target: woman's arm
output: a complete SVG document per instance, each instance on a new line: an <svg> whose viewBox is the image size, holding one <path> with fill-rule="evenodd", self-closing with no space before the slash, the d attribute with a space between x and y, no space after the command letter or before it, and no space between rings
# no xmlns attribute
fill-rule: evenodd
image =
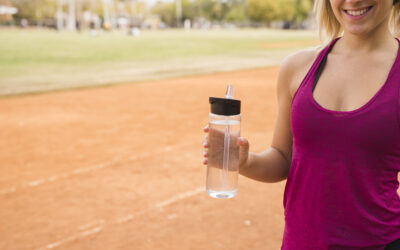
<svg viewBox="0 0 400 250"><path fill-rule="evenodd" d="M278 112L271 146L262 153L249 153L249 143L246 138L238 138L238 142L240 147L239 151L239 174L258 181L271 183L281 181L287 178L292 158L292 134L290 126L290 113L293 94L298 88L307 72L311 66L315 58L317 50L303 50L286 58L282 63L279 70L277 85ZM205 150L203 164L207 164L207 160L208 136L206 136L206 141L204 145ZM208 126L203 130L207 133L209 130Z"/></svg>
<svg viewBox="0 0 400 250"><path fill-rule="evenodd" d="M281 181L287 178L292 158L292 146L293 138L290 126L290 116L292 97L295 91L299 86L315 58L316 54L316 50L304 50L288 57L282 62L279 71L277 83L277 89L278 111L272 142L270 148L261 153L249 153L247 161L239 168L239 173L254 180L271 183ZM244 141L241 147L248 147Z"/></svg>

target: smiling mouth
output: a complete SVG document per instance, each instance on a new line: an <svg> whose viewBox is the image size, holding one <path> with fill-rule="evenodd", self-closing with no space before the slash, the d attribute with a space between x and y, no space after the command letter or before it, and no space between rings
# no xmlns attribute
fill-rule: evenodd
<svg viewBox="0 0 400 250"><path fill-rule="evenodd" d="M368 12L369 11L374 7L372 6L370 6L363 9L353 10L344 10L345 13L349 15L354 17L361 16Z"/></svg>

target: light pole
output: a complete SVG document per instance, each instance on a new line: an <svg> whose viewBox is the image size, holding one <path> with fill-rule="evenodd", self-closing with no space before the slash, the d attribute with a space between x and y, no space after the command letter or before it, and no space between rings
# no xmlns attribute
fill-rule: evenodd
<svg viewBox="0 0 400 250"><path fill-rule="evenodd" d="M182 11L182 0L176 0L176 10L177 26L180 27L181 27Z"/></svg>
<svg viewBox="0 0 400 250"><path fill-rule="evenodd" d="M111 29L114 30L117 26L116 13L115 4L114 0L110 0L110 4L111 18L110 17L111 23Z"/></svg>
<svg viewBox="0 0 400 250"><path fill-rule="evenodd" d="M63 0L57 0L57 15L56 13L57 21L57 30L59 31L63 29L63 12L62 10Z"/></svg>
<svg viewBox="0 0 400 250"><path fill-rule="evenodd" d="M75 0L69 0L69 10L68 25L68 29L70 30L74 30L76 29L76 25L75 10Z"/></svg>
<svg viewBox="0 0 400 250"><path fill-rule="evenodd" d="M136 2L135 0L131 0L131 22L132 26L135 20L136 14Z"/></svg>
<svg viewBox="0 0 400 250"><path fill-rule="evenodd" d="M110 29L111 27L110 28L111 22L110 24L109 8L109 0L103 0L103 8L104 24L103 24L105 29Z"/></svg>

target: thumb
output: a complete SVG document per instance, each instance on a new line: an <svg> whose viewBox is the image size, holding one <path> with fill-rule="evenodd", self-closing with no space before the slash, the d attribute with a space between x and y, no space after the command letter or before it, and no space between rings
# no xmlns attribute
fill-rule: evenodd
<svg viewBox="0 0 400 250"><path fill-rule="evenodd" d="M241 137L238 139L238 143L240 147L240 154L244 154L247 155L249 150L249 143L247 139L245 138Z"/></svg>

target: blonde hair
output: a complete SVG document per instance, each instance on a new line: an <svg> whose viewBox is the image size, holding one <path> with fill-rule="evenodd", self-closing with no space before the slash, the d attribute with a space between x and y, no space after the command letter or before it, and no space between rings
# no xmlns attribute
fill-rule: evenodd
<svg viewBox="0 0 400 250"><path fill-rule="evenodd" d="M315 0L313 10L315 14L317 23L318 24L319 34L320 40L325 44L331 42L335 38L343 34L343 30L340 24L336 18L331 7L329 0ZM395 37L398 37L400 34L400 2L397 2L392 8L389 24L390 30Z"/></svg>

